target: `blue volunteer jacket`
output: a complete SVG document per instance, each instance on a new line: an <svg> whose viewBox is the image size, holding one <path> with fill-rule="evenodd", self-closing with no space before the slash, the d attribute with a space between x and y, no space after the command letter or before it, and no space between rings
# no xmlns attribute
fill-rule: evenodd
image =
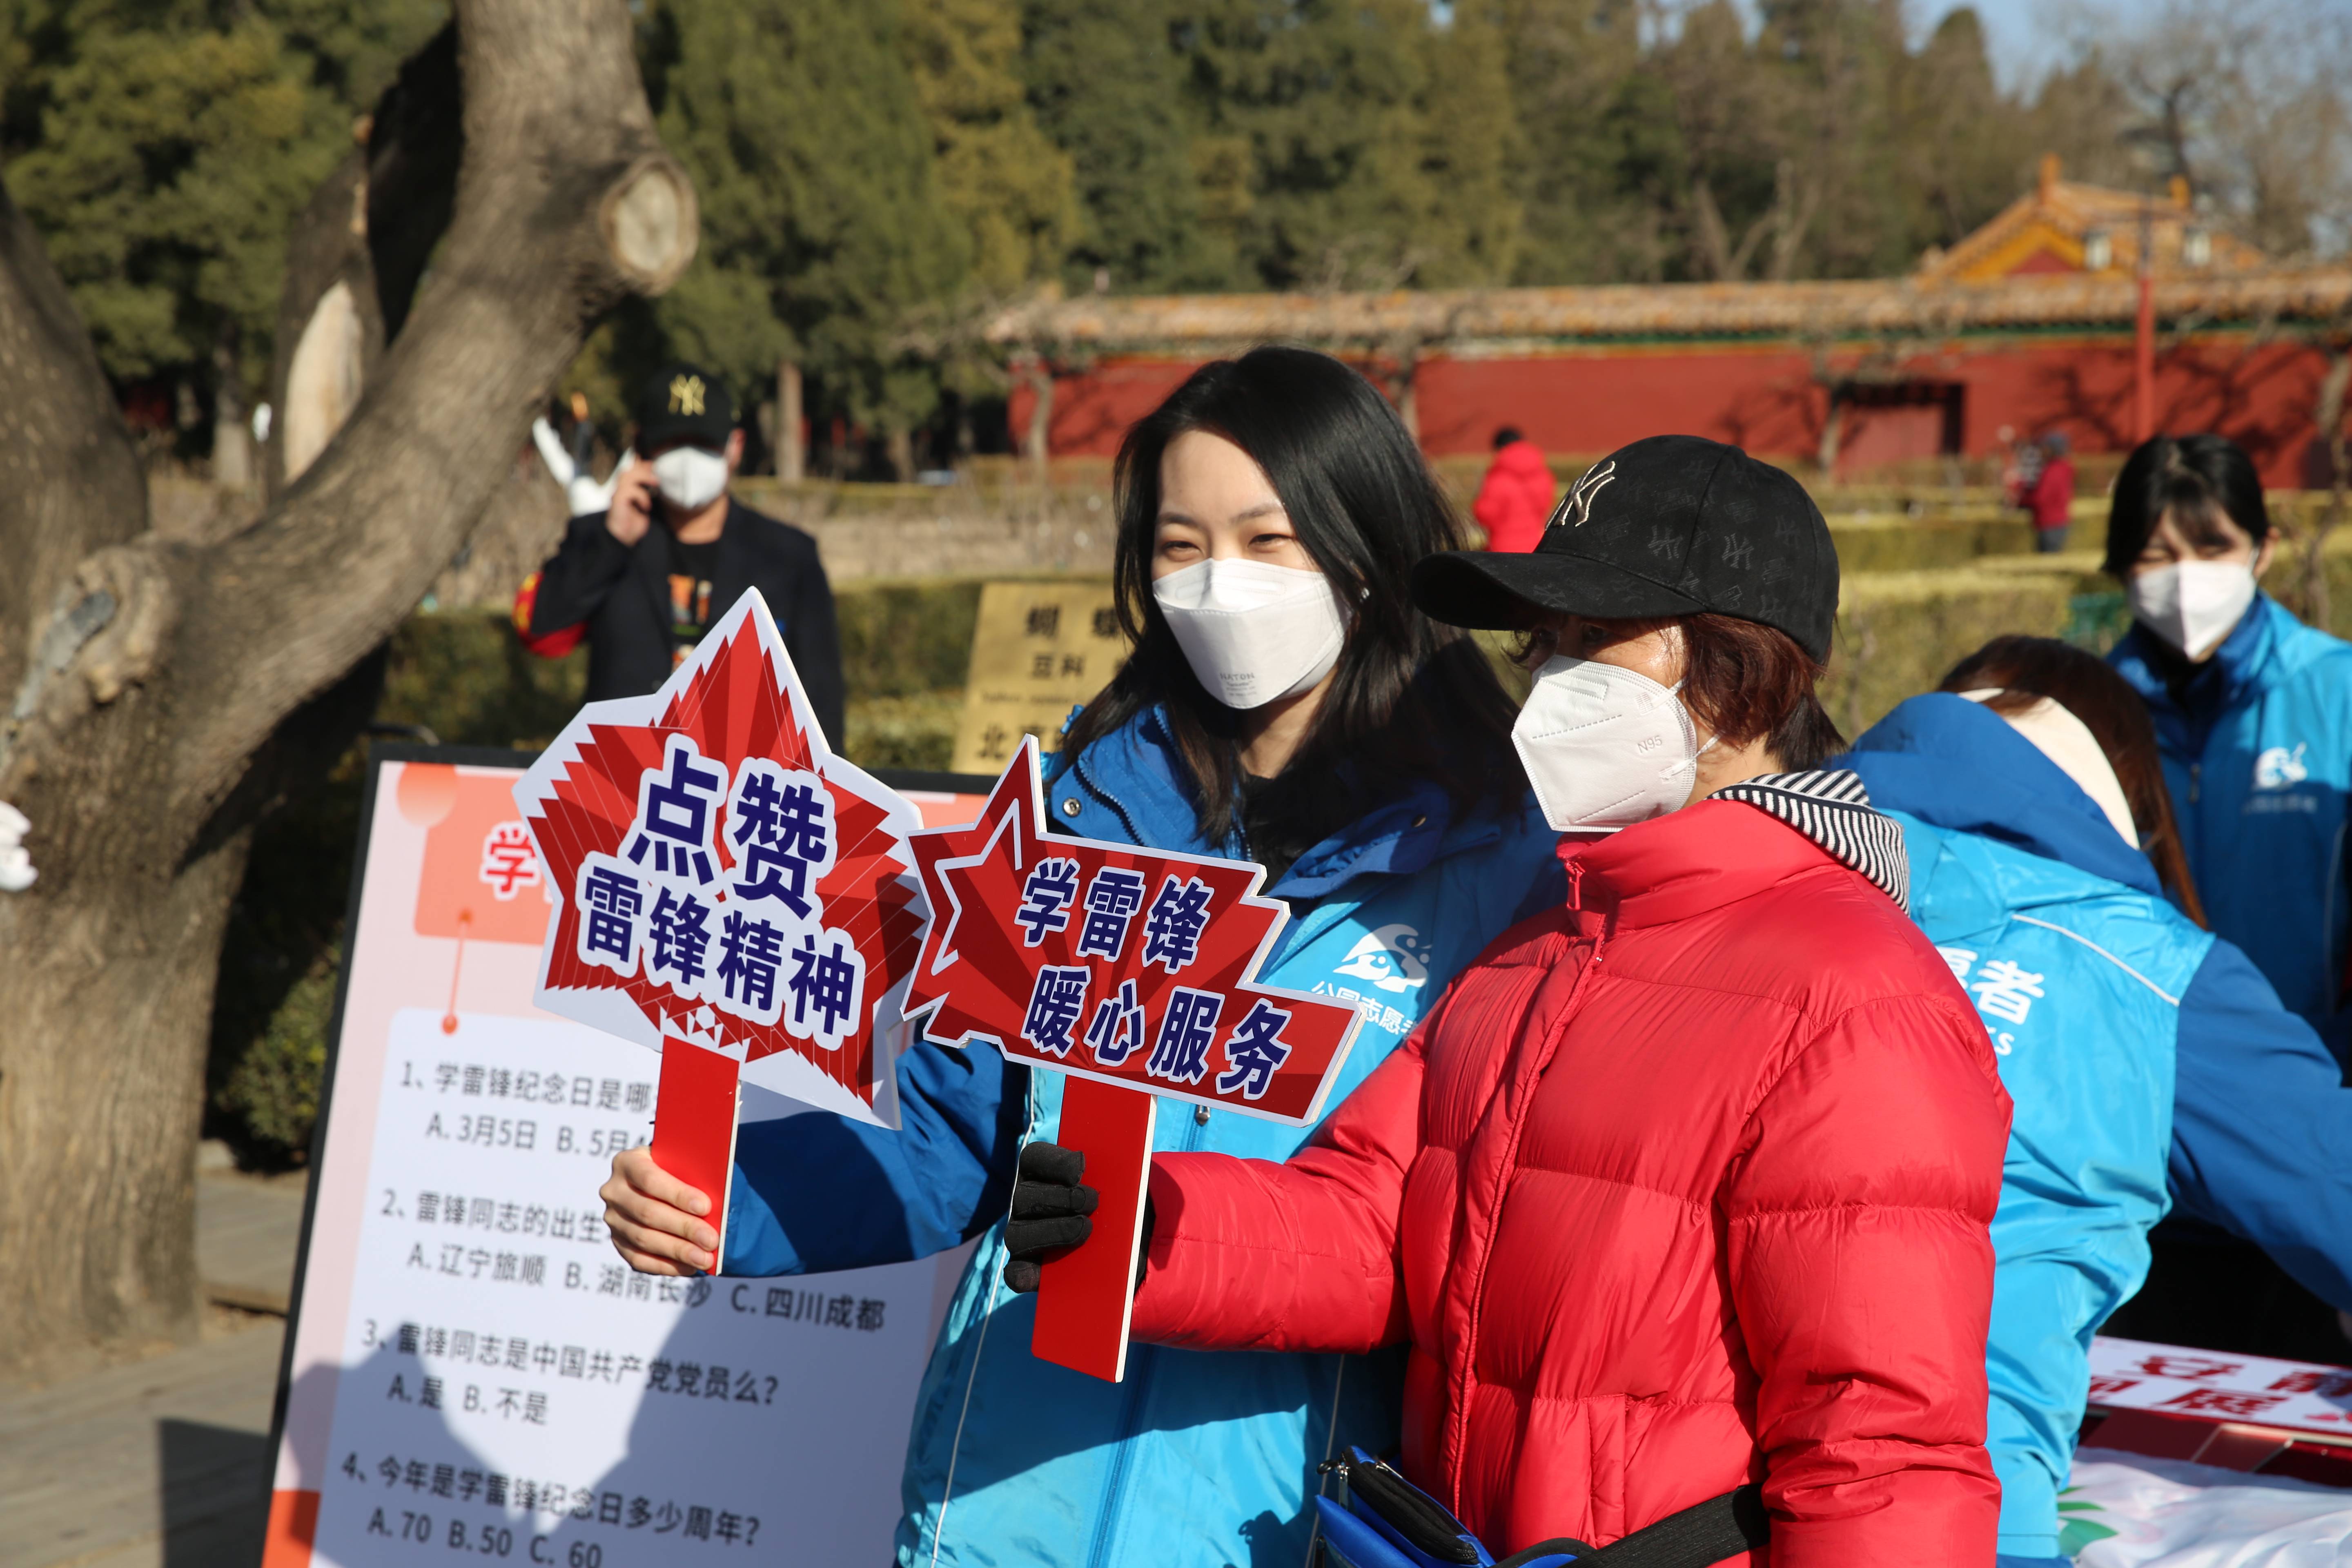
<svg viewBox="0 0 2352 1568"><path fill-rule="evenodd" d="M2114 667L2143 695L2154 721L2192 875L2213 931L2242 949L2291 1008L2336 1043L2347 941L2346 831L2352 779L2352 645L2304 626L2267 595L2261 595L2177 702L2166 687L2149 633L2135 626L2110 656Z"/></svg>
<svg viewBox="0 0 2352 1568"><path fill-rule="evenodd" d="M904 1475L898 1563L988 1568L1064 1568L1148 1563L1155 1568L1294 1568L1307 1554L1316 1465L1345 1440L1377 1451L1395 1440L1401 1366L1391 1356L1210 1353L1135 1345L1123 1384L1106 1384L1030 1356L1034 1299L1002 1288L1002 1226L1018 1145L1056 1129L1061 1079L1010 1067L992 1050L961 1052L924 1042L900 1058L901 1132L894 1134L819 1113L745 1127L740 1140L725 1273L763 1275L823 1271L923 1257L984 1235L958 1287L922 1384ZM1522 912L1565 895L1554 836L1530 804L1508 817L1457 820L1444 792L1428 784L1310 849L1271 890L1295 911L1261 973L1271 984L1352 1000L1365 1021L1327 1106L1335 1106L1400 1043L1457 972ZM1054 826L1085 837L1247 858L1241 836L1210 846L1199 837L1187 775L1156 712L1095 743L1079 760L1050 759L1045 804ZM1157 1148L1282 1160L1305 1141L1302 1129L1177 1103L1158 1117Z"/></svg>
<svg viewBox="0 0 2352 1568"><path fill-rule="evenodd" d="M1863 736L1842 763L1863 776L1874 804L1903 824L1912 870L1912 911L1979 1008L2015 1109L1994 1227L1996 1271L1989 1351L1989 1447L2003 1489L2000 1547L2003 1555L2049 1559L2060 1552L2058 1503L2086 1402L2088 1343L2101 1322L2138 1289L2149 1267L2147 1233L2170 1205L2260 1245L2316 1294L2352 1306L2352 1099L2326 1048L2236 948L2195 927L2164 898L2148 860L2119 837L2087 794L1997 714L1955 695L1914 697Z"/></svg>

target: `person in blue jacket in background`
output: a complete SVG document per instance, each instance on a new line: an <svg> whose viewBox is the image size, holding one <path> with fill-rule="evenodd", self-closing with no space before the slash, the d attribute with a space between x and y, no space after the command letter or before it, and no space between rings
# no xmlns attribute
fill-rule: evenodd
<svg viewBox="0 0 2352 1568"><path fill-rule="evenodd" d="M2058 1506L2086 1404L2089 1341L2148 1273L2150 1228L2171 1208L2257 1245L2326 1300L2352 1306L2352 1097L2318 1037L2237 948L2201 928L2147 716L2127 685L2093 654L2048 638L1999 638L1955 668L1941 691L1903 702L1841 759L1906 831L1913 912L1979 1009L2014 1109L2001 1200L1991 1231L1997 1264L1988 1356L1990 1394L1988 1446L2002 1487L2001 1568L2053 1568L2072 1559Z"/></svg>
<svg viewBox="0 0 2352 1568"><path fill-rule="evenodd" d="M2188 865L2213 931L2240 948L2271 983L2286 1006L2310 1022L2342 1063L2352 1037L2352 1014L2345 1010L2345 965L2352 942L2352 863L2347 854L2352 802L2352 645L2305 626L2256 585L2276 552L2259 476L2247 452L2223 437L2210 434L2150 439L2130 454L2115 485L2104 566L2124 587L2137 623L2109 658L2146 702L2154 722ZM2336 1314L2256 1252L2193 1222L2170 1221L2158 1235L2151 1289L2126 1315L2137 1336L2240 1352L2335 1362L2352 1356Z"/></svg>
<svg viewBox="0 0 2352 1568"><path fill-rule="evenodd" d="M1118 461L1115 580L1132 656L1109 688L1075 717L1045 781L1054 826L1089 838L1260 861L1291 916L1261 973L1267 983L1354 1002L1363 1025L1327 1104L1336 1105L1399 1044L1455 973L1520 914L1564 895L1564 876L1508 737L1515 710L1477 645L1412 608L1406 575L1421 557L1463 545L1454 512L1394 411L1360 374L1318 353L1268 347L1200 369L1127 436ZM811 1112L741 1129L724 1271L760 1275L818 1272L925 1257L980 1236L927 1369L907 1455L900 1564L1296 1568L1307 1559L1316 1466L1348 1442L1378 1451L1396 1438L1399 1365L1388 1358L1198 1352L1137 1345L1118 1385L1035 1360L1028 1351L1036 1298L1004 1287L1003 1220L1020 1146L1055 1133L1061 1079L923 1041L900 1058L901 1132ZM621 1156L604 1190L615 1243L633 1266L656 1273L712 1268L707 1204L638 1152ZM1158 1119L1157 1147L1279 1161L1307 1130L1177 1104Z"/></svg>
<svg viewBox="0 0 2352 1568"><path fill-rule="evenodd" d="M2109 658L2146 702L2153 719L2189 867L2214 930L2244 950L2290 1008L2308 1020L2338 1049L2347 945L2347 792L2352 792L2352 645L2304 625L2256 585L2276 552L2259 478L2247 453L2222 437L2155 437L2130 455L2116 483L2104 567L2124 585L2136 623Z"/></svg>

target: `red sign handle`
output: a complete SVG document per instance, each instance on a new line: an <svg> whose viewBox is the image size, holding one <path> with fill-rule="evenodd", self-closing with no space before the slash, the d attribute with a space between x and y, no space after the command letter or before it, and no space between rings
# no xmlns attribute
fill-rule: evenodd
<svg viewBox="0 0 2352 1568"><path fill-rule="evenodd" d="M1031 1352L1039 1358L1116 1384L1123 1379L1152 1143L1156 1096L1074 1076L1066 1076L1057 1142L1085 1153L1084 1181L1100 1194L1088 1240L1042 1268Z"/></svg>
<svg viewBox="0 0 2352 1568"><path fill-rule="evenodd" d="M730 1056L675 1038L667 1038L662 1051L651 1152L656 1164L667 1173L708 1194L714 1207L706 1217L721 1238L719 1252L723 1263L727 1213L737 1128L740 1063Z"/></svg>

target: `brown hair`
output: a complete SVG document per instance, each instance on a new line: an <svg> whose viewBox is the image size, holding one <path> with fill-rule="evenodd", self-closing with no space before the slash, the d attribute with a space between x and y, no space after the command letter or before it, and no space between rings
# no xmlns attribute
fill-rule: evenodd
<svg viewBox="0 0 2352 1568"><path fill-rule="evenodd" d="M1816 684L1827 670L1785 633L1756 622L1714 612L1682 616L1605 622L1634 635L1671 626L1680 629L1686 658L1685 674L1678 693L1699 724L1729 746L1741 747L1762 737L1781 767L1792 771L1811 769L1846 748L1846 742L1819 701ZM1523 635L1516 656L1525 665L1551 651L1555 629L1548 623Z"/></svg>
<svg viewBox="0 0 2352 1568"><path fill-rule="evenodd" d="M1996 638L1956 666L1939 686L1946 693L2000 688L1985 705L2003 714L2020 713L2045 696L2068 710L2090 731L2116 773L2144 848L2162 884L2186 915L2202 928L2207 925L2176 823L2153 724L2139 694L2101 658L2085 650L2053 638L2011 635Z"/></svg>

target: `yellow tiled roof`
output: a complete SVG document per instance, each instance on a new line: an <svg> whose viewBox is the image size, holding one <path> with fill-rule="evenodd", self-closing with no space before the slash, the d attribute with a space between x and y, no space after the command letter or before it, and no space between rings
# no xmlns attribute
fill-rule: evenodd
<svg viewBox="0 0 2352 1568"><path fill-rule="evenodd" d="M1929 251L1914 275L1925 280L1987 280L2006 277L2040 257L2043 265L2065 269L2131 275L2137 271L2142 226L2147 228L2155 276L2229 274L2260 269L2266 265L2263 254L2192 208L2186 182L2176 181L2170 195L2161 197L2062 180L2055 157L2045 157L2037 186L1947 251Z"/></svg>

